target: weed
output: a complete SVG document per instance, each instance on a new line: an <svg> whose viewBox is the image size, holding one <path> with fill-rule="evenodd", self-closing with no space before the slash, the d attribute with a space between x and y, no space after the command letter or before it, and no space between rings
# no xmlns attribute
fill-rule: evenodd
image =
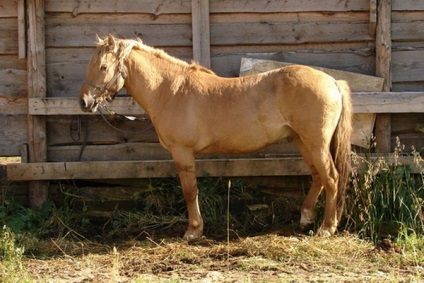
<svg viewBox="0 0 424 283"><path fill-rule="evenodd" d="M348 195L345 224L348 229L358 232L360 236L369 238L374 242L390 235L397 237L401 231L401 226L405 229L414 231L419 235L424 235L424 219L423 215L424 199L423 171L421 167L421 174L417 176L411 173L411 168L398 162L398 158L402 151L402 147L399 142L393 155L394 163L390 163L384 158L363 158L354 154L353 159L354 166L352 176L352 187ZM417 152L413 151L414 158L419 159L421 158ZM358 168L364 168L361 173Z"/></svg>

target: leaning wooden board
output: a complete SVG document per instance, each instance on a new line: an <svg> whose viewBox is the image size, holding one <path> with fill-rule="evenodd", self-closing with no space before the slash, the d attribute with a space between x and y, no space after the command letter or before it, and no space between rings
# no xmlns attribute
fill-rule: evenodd
<svg viewBox="0 0 424 283"><path fill-rule="evenodd" d="M352 91L359 92L377 92L382 91L383 87L384 79L376 77L350 72L331 69L314 66L310 66L326 73L339 80L346 80L349 84ZM354 133L352 137L352 144L362 147L367 148L370 146L370 138L372 134L375 121L376 114L372 113L362 113L360 114L354 114L354 119L353 123ZM268 60L263 60L248 58L242 58L240 70L240 75L243 76L256 74L290 65L294 63L281 62Z"/></svg>

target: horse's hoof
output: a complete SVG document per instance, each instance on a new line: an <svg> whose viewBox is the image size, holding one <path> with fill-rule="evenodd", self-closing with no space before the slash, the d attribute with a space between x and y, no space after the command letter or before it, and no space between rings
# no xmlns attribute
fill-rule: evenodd
<svg viewBox="0 0 424 283"><path fill-rule="evenodd" d="M313 214L306 210L302 210L300 222L300 230L304 232L313 229L314 225L314 219Z"/></svg>
<svg viewBox="0 0 424 283"><path fill-rule="evenodd" d="M189 242L192 242L197 240L201 238L203 233L201 232L203 231L197 231L193 229L188 229L185 234L183 238L185 240Z"/></svg>
<svg viewBox="0 0 424 283"><path fill-rule="evenodd" d="M329 237L333 235L335 231L335 227L334 229L332 228L328 228L320 227L317 232L316 235L320 237Z"/></svg>

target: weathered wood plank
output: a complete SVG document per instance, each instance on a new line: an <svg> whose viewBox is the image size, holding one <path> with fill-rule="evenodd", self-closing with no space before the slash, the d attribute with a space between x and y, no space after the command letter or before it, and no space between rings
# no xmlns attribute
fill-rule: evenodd
<svg viewBox="0 0 424 283"><path fill-rule="evenodd" d="M395 11L403 11L408 10L413 11L424 10L424 3L423 1L411 0L392 0L392 9Z"/></svg>
<svg viewBox="0 0 424 283"><path fill-rule="evenodd" d="M0 54L18 54L18 22L16 18L0 18L0 37L1 41L0 48Z"/></svg>
<svg viewBox="0 0 424 283"><path fill-rule="evenodd" d="M44 0L27 1L28 29L28 41L29 45L28 52L28 97L36 98L41 98L46 96L46 68L45 45L45 6ZM29 162L45 162L47 159L47 146L46 117L40 116L28 116L28 135L29 157ZM46 182L40 182L36 181L29 184L29 202L31 207L39 207L47 200L48 194L48 187Z"/></svg>
<svg viewBox="0 0 424 283"><path fill-rule="evenodd" d="M32 115L97 115L100 113L83 112L80 108L77 97L69 97L63 98L55 97L53 98L29 98L29 114ZM112 104L107 104L109 108L117 113L121 114L130 115L140 115L145 113L143 109L138 105L132 97L117 97ZM105 115L109 115L106 112Z"/></svg>
<svg viewBox="0 0 424 283"><path fill-rule="evenodd" d="M28 100L26 96L19 96L21 97L13 96L14 97L8 96L4 96L0 95L0 114L3 115L20 115L27 114L28 112L28 104L27 102Z"/></svg>
<svg viewBox="0 0 424 283"><path fill-rule="evenodd" d="M321 67L317 66L311 66L314 68L324 72L337 79L341 80L345 80L349 82L349 85L352 91L360 92L371 91L377 91L382 90L384 79L373 76L366 75ZM260 73L279 68L286 66L293 65L293 63L265 60L260 60L248 58L242 58L241 63L240 71L240 75L248 75Z"/></svg>
<svg viewBox="0 0 424 283"><path fill-rule="evenodd" d="M191 0L182 0L178 1L168 0L163 1L151 0L144 1L142 6L138 0L122 1L117 0L95 1L61 0L47 0L46 7L47 12L69 12L75 15L82 13L147 13L155 15L159 15L169 13L191 13ZM244 12L250 13L255 12L262 12L266 13L281 12L321 11L367 11L369 8L368 0L358 0L354 1L344 0L328 0L320 2L313 0L297 0L275 1L248 1L226 0L214 0L210 2L210 9L212 13L221 13Z"/></svg>
<svg viewBox="0 0 424 283"><path fill-rule="evenodd" d="M194 60L200 64L205 67L210 68L211 64L210 45L210 32L209 9L209 0L192 0L192 22L193 44L193 56Z"/></svg>
<svg viewBox="0 0 424 283"><path fill-rule="evenodd" d="M379 1L378 6L378 20L376 34L376 75L380 77L384 78L384 84L383 91L390 91L392 86L392 54L391 50L392 46L392 4L391 0ZM391 131L390 114L381 114L377 116L374 132L376 140L376 152L389 152L391 148Z"/></svg>
<svg viewBox="0 0 424 283"><path fill-rule="evenodd" d="M405 51L402 50L398 51L392 51L392 68L393 82L411 82L424 81L424 50L409 50Z"/></svg>
<svg viewBox="0 0 424 283"><path fill-rule="evenodd" d="M339 46L333 45L324 49L322 46L295 45L298 49L294 49L294 46L286 46L282 45L274 46L267 46L249 45L248 47L242 48L238 46L222 48L212 46L212 68L217 74L227 77L238 77L240 71L241 59L246 57L254 59L268 60L318 66L369 75L375 74L375 66L374 51L367 47L363 47L351 46L350 49L343 49Z"/></svg>
<svg viewBox="0 0 424 283"><path fill-rule="evenodd" d="M0 69L0 96L9 96L12 98L14 97L26 95L27 91L27 74L26 70L17 69L13 68L8 68ZM0 58L1 61L1 55Z"/></svg>
<svg viewBox="0 0 424 283"><path fill-rule="evenodd" d="M171 160L164 161L123 161L101 162L63 162L7 164L7 175L10 180L47 180L92 179L119 179L175 177L177 173ZM283 176L306 175L311 173L301 157L290 157L288 158L235 159L196 160L196 176L203 176L207 174L211 176L233 177L254 176ZM420 172L414 162L413 158L400 156L396 161L401 164L410 165L414 173ZM389 163L396 162L393 157L387 155L386 159ZM424 161L420 161L422 165Z"/></svg>
<svg viewBox="0 0 424 283"><path fill-rule="evenodd" d="M368 33L368 23L336 22L323 22L319 23L313 22L292 22L286 23L282 22L268 23L259 22L257 23L221 23L215 24L211 22L211 45L239 45L258 44L292 44L324 42L338 42L361 41L370 41L374 39Z"/></svg>
<svg viewBox="0 0 424 283"><path fill-rule="evenodd" d="M358 92L353 94L353 104L355 113L424 113L424 92Z"/></svg>
<svg viewBox="0 0 424 283"><path fill-rule="evenodd" d="M7 17L17 17L17 14L18 0L0 0L0 8L1 6L0 13L0 18Z"/></svg>
<svg viewBox="0 0 424 283"><path fill-rule="evenodd" d="M356 113L422 113L424 110L424 92L352 92L354 111ZM87 113L80 110L77 98L53 98L29 98L29 115L100 115L97 113ZM117 97L114 102L107 106L116 113L128 115L141 115L145 113L143 109L130 97Z"/></svg>
<svg viewBox="0 0 424 283"><path fill-rule="evenodd" d="M18 13L18 50L19 58L21 59L26 57L26 25L25 0L18 0L18 5L17 9Z"/></svg>
<svg viewBox="0 0 424 283"><path fill-rule="evenodd" d="M175 177L177 173L171 160L165 160L161 161L124 161L102 162L65 162L8 164L8 178L12 180L38 180L83 179L115 179L138 178L169 177ZM208 174L212 176L273 176L296 175L309 175L309 170L301 157L295 158L246 159L234 159L196 160L196 175L201 176Z"/></svg>
<svg viewBox="0 0 424 283"><path fill-rule="evenodd" d="M27 115L18 115L8 116L0 115L0 156L20 156L20 151L22 143L27 143Z"/></svg>
<svg viewBox="0 0 424 283"><path fill-rule="evenodd" d="M70 15L62 14L46 18L46 45L49 47L94 47L96 35L103 36L111 33L124 38L130 38L141 37L146 44L157 46L192 46L192 29L190 16L177 17L177 20L160 23L142 22L140 16L136 15L106 15L102 14L98 15L82 15L74 18Z"/></svg>

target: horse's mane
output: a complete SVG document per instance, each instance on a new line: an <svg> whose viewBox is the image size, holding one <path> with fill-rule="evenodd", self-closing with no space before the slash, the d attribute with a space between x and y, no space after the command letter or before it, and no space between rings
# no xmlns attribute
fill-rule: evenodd
<svg viewBox="0 0 424 283"><path fill-rule="evenodd" d="M128 55L132 49L136 49L145 51L150 53L157 57L173 63L189 70L193 70L200 71L207 73L214 74L214 72L194 62L189 63L167 54L164 50L155 48L144 44L140 38L132 39L121 39L116 37L112 35L108 35L103 39L97 37L97 46L101 47L98 54L101 58L106 52L113 50L113 52L117 54L119 62L122 62Z"/></svg>

